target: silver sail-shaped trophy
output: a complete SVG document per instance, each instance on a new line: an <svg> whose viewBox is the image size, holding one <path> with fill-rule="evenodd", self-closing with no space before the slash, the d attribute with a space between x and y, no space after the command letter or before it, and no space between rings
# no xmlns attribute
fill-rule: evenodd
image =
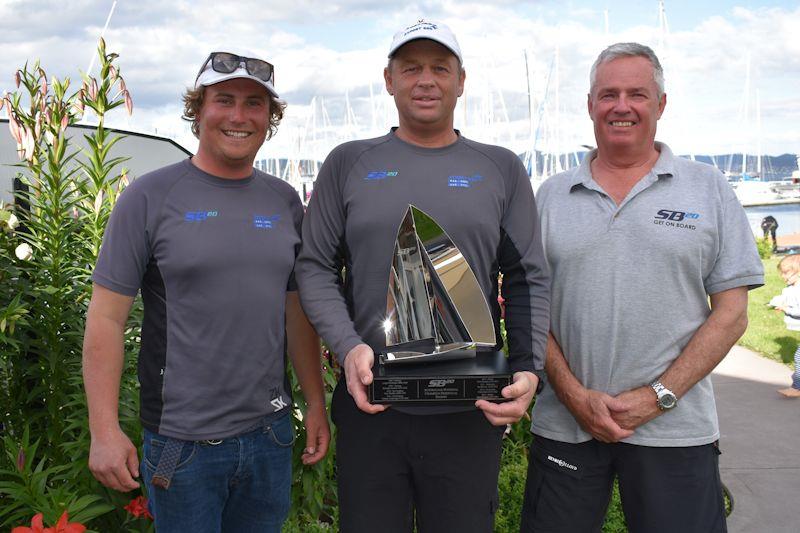
<svg viewBox="0 0 800 533"><path fill-rule="evenodd" d="M488 304L475 275L462 253L444 230L432 217L413 205L409 205L399 226L388 281L386 316L383 323L386 340L386 351L379 354L370 391L370 400L377 403L473 401L478 398L501 400L500 390L512 381L504 354L490 350L478 352L477 347L491 348L497 344L494 324Z"/></svg>

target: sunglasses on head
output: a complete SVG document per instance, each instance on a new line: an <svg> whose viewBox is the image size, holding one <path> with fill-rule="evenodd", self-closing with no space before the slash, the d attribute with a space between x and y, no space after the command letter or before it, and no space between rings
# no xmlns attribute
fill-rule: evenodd
<svg viewBox="0 0 800 533"><path fill-rule="evenodd" d="M269 83L274 86L274 68L272 64L261 59L249 58L226 52L212 52L201 68L198 74L198 78L206 68L210 61L212 69L216 72L225 74L232 73L238 69L244 64L247 73L261 81Z"/></svg>

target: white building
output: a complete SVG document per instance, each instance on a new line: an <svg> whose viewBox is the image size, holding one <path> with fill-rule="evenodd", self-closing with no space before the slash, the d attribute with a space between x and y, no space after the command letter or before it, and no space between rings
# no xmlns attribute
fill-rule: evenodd
<svg viewBox="0 0 800 533"><path fill-rule="evenodd" d="M152 135L106 128L109 133L124 136L110 151L109 157L130 157L113 170L118 173L127 168L129 180L156 169L177 162L193 154L171 139ZM25 169L13 166L20 161L17 154L15 141L8 131L8 119L0 119L0 201L10 204L13 200L14 177ZM87 149L87 144L84 136L96 128L91 125L74 125L67 128L71 149Z"/></svg>

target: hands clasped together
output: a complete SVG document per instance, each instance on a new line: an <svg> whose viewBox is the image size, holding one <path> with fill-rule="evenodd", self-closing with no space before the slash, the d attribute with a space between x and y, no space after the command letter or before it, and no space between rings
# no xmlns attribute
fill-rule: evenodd
<svg viewBox="0 0 800 533"><path fill-rule="evenodd" d="M633 435L636 428L657 417L661 412L658 408L652 388L647 385L612 396L596 390L584 388L567 403L568 408L583 429L599 441L609 443L617 442Z"/></svg>

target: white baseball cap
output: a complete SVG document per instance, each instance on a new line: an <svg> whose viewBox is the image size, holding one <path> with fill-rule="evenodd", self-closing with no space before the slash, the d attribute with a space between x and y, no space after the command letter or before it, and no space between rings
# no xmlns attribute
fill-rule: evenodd
<svg viewBox="0 0 800 533"><path fill-rule="evenodd" d="M458 59L460 64L464 64L460 48L454 34L449 27L441 23L429 22L420 19L418 22L396 33L393 38L389 52L388 57L392 57L400 47L413 40L422 39L429 39L441 44L450 50Z"/></svg>
<svg viewBox="0 0 800 533"><path fill-rule="evenodd" d="M272 64L261 58L255 53L239 47L222 47L208 55L195 81L195 88L212 85L232 79L241 78L252 79L265 87L272 96L279 98L274 86L274 68Z"/></svg>

